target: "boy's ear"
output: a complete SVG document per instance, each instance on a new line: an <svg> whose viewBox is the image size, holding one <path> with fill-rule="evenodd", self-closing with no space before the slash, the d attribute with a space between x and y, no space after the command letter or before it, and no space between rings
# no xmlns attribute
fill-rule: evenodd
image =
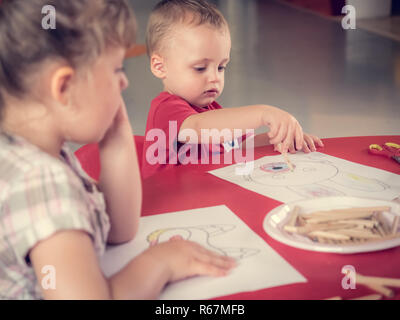
<svg viewBox="0 0 400 320"><path fill-rule="evenodd" d="M69 105L69 91L71 85L72 79L75 73L75 71L70 67L64 66L59 68L52 74L51 81L51 92L53 99L54 99L63 105Z"/></svg>
<svg viewBox="0 0 400 320"><path fill-rule="evenodd" d="M164 79L166 74L164 58L157 54L152 54L150 58L150 65L152 73L158 78L163 79Z"/></svg>

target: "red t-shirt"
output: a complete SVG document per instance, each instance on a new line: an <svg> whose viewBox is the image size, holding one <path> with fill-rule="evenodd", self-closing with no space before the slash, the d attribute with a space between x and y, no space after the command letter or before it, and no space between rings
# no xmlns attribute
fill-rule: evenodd
<svg viewBox="0 0 400 320"><path fill-rule="evenodd" d="M218 103L214 102L204 108L191 105L180 97L171 94L167 92L163 92L152 101L147 120L146 130L143 150L142 173L144 179L159 171L179 165L189 161L184 155L192 153L188 148L190 146L181 143L177 141L179 131L183 121L191 115L212 110L223 109ZM223 152L223 147L220 145L210 145L205 148L204 145L196 145L198 158L200 158L201 152L207 151L211 154ZM185 149L181 148L185 145Z"/></svg>

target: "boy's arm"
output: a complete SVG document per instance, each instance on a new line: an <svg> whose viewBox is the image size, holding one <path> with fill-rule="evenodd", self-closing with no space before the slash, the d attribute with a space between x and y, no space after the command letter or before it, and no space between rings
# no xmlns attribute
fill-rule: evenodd
<svg viewBox="0 0 400 320"><path fill-rule="evenodd" d="M318 147L325 147L321 139L315 135L304 133L303 151L303 152L307 153L316 151ZM268 133L262 133L251 137L249 137L242 142L242 148L246 148L248 143L247 143L249 139L254 139L253 144L250 144L250 147L257 147L261 146L270 145L269 140ZM294 147L294 143L290 145L289 150L290 153L297 153ZM279 151L279 149L275 144L274 151Z"/></svg>
<svg viewBox="0 0 400 320"><path fill-rule="evenodd" d="M267 135L271 144L276 144L282 142L284 150L288 149L293 140L297 141L295 146L301 149L303 145L303 133L301 127L298 122L293 116L286 112L273 106L259 105L253 105L243 107L223 109L209 111L189 116L182 124L179 131L178 140L183 143L187 142L187 138L183 130L188 129L194 130L199 138L199 143L215 143L215 138L219 139L218 142L224 142L236 138L234 128L243 131L237 135L242 135L246 129L256 129L262 126L268 126L270 130ZM201 134L201 129L216 129L220 132L225 129L229 130L225 136L218 133L211 134L209 139L203 141Z"/></svg>
<svg viewBox="0 0 400 320"><path fill-rule="evenodd" d="M125 106L122 101L122 105L115 118L113 124L99 144L101 167L101 171L99 183L100 188L104 194L107 208L107 212L110 218L111 226L108 242L114 244L126 242L132 240L137 231L141 212L142 194L141 178L136 149L132 131L126 111Z"/></svg>
<svg viewBox="0 0 400 320"><path fill-rule="evenodd" d="M270 145L268 133L269 132L265 132L265 133L258 134L251 137L246 138L241 145L243 149L246 149L248 144L248 140L251 139L253 139L254 140L252 144L250 144L250 147L253 148L263 146Z"/></svg>

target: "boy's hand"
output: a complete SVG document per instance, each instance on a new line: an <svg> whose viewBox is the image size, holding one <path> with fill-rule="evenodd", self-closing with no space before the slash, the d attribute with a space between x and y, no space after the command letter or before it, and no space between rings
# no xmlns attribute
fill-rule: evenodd
<svg viewBox="0 0 400 320"><path fill-rule="evenodd" d="M324 145L320 138L314 135L310 134L304 133L303 140L303 146L302 148L303 152L308 153L316 151L316 147L324 147ZM293 141L289 148L289 152L293 154L297 152L294 146L294 141ZM282 148L280 144L276 144L275 146L274 144L274 151L277 151L282 152L281 149Z"/></svg>
<svg viewBox="0 0 400 320"><path fill-rule="evenodd" d="M270 127L270 131L268 132L268 136L271 144L278 145L276 144L281 144L281 152L287 152L295 140L295 147L297 150L301 150L304 144L303 136L303 132L301 127L297 120L290 114L278 108L270 106L267 106L264 118L264 124Z"/></svg>
<svg viewBox="0 0 400 320"><path fill-rule="evenodd" d="M236 264L233 258L222 256L216 253L206 249L197 243L176 238L169 241L153 246L142 254L151 255L155 262L166 267L168 274L168 281L170 282L179 280L198 275L221 276L227 275L228 273Z"/></svg>
<svg viewBox="0 0 400 320"><path fill-rule="evenodd" d="M324 147L324 145L320 138L314 135L304 133L304 137L303 148L302 147L303 152L308 153L316 151L316 147ZM296 152L292 144L292 148L288 148L291 153L295 153Z"/></svg>

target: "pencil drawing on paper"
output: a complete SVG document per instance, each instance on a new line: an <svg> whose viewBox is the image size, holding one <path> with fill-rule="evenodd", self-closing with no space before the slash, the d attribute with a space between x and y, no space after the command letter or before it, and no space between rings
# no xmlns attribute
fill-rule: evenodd
<svg viewBox="0 0 400 320"><path fill-rule="evenodd" d="M290 169L288 165L281 156L266 156L254 161L253 170L245 175L239 175L234 171L239 164L228 166L211 171L211 174L268 197L284 202L295 201L310 198L337 196L346 196L371 197L391 200L398 196L400 189L400 177L392 173L382 170L365 166L317 152L310 154L294 154L289 157L295 170Z"/></svg>
<svg viewBox="0 0 400 320"><path fill-rule="evenodd" d="M229 256L239 260L250 257L259 253L259 249L238 247L222 247L216 244L216 242L212 239L217 236L222 236L230 232L237 227L234 225L227 225L220 224L216 225L205 225L182 227L175 227L159 229L152 232L146 237L150 247L151 246L167 241L175 239L180 239L189 240L198 243L208 249L216 252L222 255Z"/></svg>
<svg viewBox="0 0 400 320"><path fill-rule="evenodd" d="M247 182L267 186L281 186L305 198L314 197L337 196L345 195L345 193L330 185L328 186L320 183L332 182L332 183L349 189L358 190L366 192L373 192L382 191L391 187L386 184L376 179L372 179L353 173L342 171L332 163L319 157L314 159L312 155L300 161L294 162L295 170L291 171L286 163L282 162L277 162L263 163L251 173L242 177Z"/></svg>
<svg viewBox="0 0 400 320"><path fill-rule="evenodd" d="M291 155L290 159L293 166L293 171L281 156L266 156L254 161L254 170L244 175L236 174L234 165L210 171L213 175L237 184L247 189L278 200L283 202L294 201L302 199L337 196L351 196L385 198L392 199L394 194L398 193L400 189L400 183L394 175L378 169L367 167L341 159L317 152L310 154L299 154Z"/></svg>

